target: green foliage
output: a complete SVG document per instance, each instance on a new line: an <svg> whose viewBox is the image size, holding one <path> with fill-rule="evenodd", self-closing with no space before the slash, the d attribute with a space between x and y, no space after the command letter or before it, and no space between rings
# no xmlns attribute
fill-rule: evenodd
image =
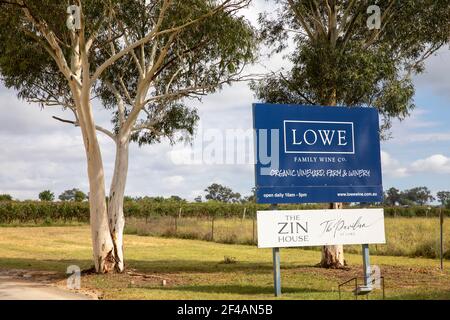
<svg viewBox="0 0 450 320"><path fill-rule="evenodd" d="M66 202L46 202L28 201L26 202L2 202L0 205L0 223L9 223L18 222L23 223L27 222L52 221L69 221L74 220L82 222L89 222L89 207L88 203Z"/></svg>
<svg viewBox="0 0 450 320"><path fill-rule="evenodd" d="M207 200L228 203L236 203L240 201L241 201L241 195L238 193L233 192L231 188L215 183L213 183L204 190L207 193L205 197Z"/></svg>
<svg viewBox="0 0 450 320"><path fill-rule="evenodd" d="M417 206L413 207L384 207L384 212L386 217L439 217L441 210L444 215L450 217L450 209L443 209L435 207L424 207Z"/></svg>
<svg viewBox="0 0 450 320"><path fill-rule="evenodd" d="M39 200L42 201L46 201L50 202L55 200L55 196L54 193L49 190L45 190L40 193L39 194Z"/></svg>
<svg viewBox="0 0 450 320"><path fill-rule="evenodd" d="M0 194L0 201L12 201L12 196L8 194Z"/></svg>
<svg viewBox="0 0 450 320"><path fill-rule="evenodd" d="M87 195L78 189L74 188L74 189L64 191L59 197L59 200L64 201L69 201L82 202L87 199Z"/></svg>
<svg viewBox="0 0 450 320"><path fill-rule="evenodd" d="M440 191L438 192L437 193L437 198L444 207L449 207L450 205L450 191Z"/></svg>
<svg viewBox="0 0 450 320"><path fill-rule="evenodd" d="M165 216L170 217L179 217L181 212L181 217L193 217L242 218L245 209L246 217L255 217L258 210L269 210L271 206L252 203L223 203L217 202L189 203L170 201L158 201L146 199L137 201L127 201L124 205L124 210L126 218L148 218ZM21 202L11 201L6 202L2 201L0 204L0 223L12 223L16 222L23 223L28 222L51 221L55 222L62 221L68 221L89 222L89 204L85 202L64 201L58 202L50 202L28 201ZM401 216L406 217L438 217L441 209L445 216L450 217L450 209L444 209L433 207L412 207L408 208L400 207L385 207L385 217ZM322 209L325 207L318 205L279 205L280 210Z"/></svg>
<svg viewBox="0 0 450 320"><path fill-rule="evenodd" d="M400 203L401 201L401 195L400 190L397 189L393 187L386 191L385 196L385 203L388 205L394 206Z"/></svg>
<svg viewBox="0 0 450 320"><path fill-rule="evenodd" d="M414 106L413 102L414 88L411 78L412 74L423 72L423 63L431 54L448 42L448 24L441 22L450 20L450 12L442 8L448 8L448 1L391 1L377 1L383 15L381 31L370 31L367 25L367 1L295 1L279 1L277 10L261 15L259 20L262 26L260 38L276 52L280 52L287 48L290 40L294 42L293 52L289 54L289 59L293 66L290 70L269 77L260 82L253 82L252 87L259 99L266 102L317 105L336 105L373 107L378 109L384 120L383 128L389 128L392 118L405 118Z"/></svg>
<svg viewBox="0 0 450 320"><path fill-rule="evenodd" d="M147 81L153 83L144 98L160 98L145 103L145 112L134 128L131 140L140 145L158 143L164 138L174 143L191 139L199 118L196 109L185 105L186 98L198 98L221 89L223 85L233 82L239 75L244 65L254 60L255 46L255 32L246 19L235 14L237 10L248 5L249 0L231 0L220 10L216 10L223 1L213 0L173 0L160 23L159 34L130 54L125 55L105 71L92 89L92 95L98 96L105 107L111 111L111 120L117 133L119 129L118 99L112 87L116 88L124 101L125 121L130 115L130 111L136 103L141 103L137 95L138 87L141 83L140 71L134 60L136 56L148 66L152 64L166 46L172 42L160 68ZM25 17L18 0L5 1L0 1L0 74L5 86L16 90L20 98L30 101L39 101L42 106L59 104L65 108L74 104L68 82L62 75L51 55L45 38ZM129 43L133 43L143 38L154 28L164 1L116 0L108 1L89 0L82 1L83 19L86 24L86 39L94 35L91 51L87 52L92 73L112 55L111 48L119 53ZM48 26L57 39L69 66L73 54L71 34L65 24L67 3L59 0L26 0L23 4L39 22ZM176 32L161 32L185 25ZM127 34L124 40L123 29ZM112 42L111 37L118 40Z"/></svg>
<svg viewBox="0 0 450 320"><path fill-rule="evenodd" d="M184 203L188 202L186 200L181 198L181 197L174 195L173 195L167 200L180 203Z"/></svg>
<svg viewBox="0 0 450 320"><path fill-rule="evenodd" d="M256 189L254 186L251 191L251 195L247 196L244 198L244 202L256 202Z"/></svg>
<svg viewBox="0 0 450 320"><path fill-rule="evenodd" d="M68 84L59 70L55 62L49 54L50 49L43 35L37 31L25 17L23 10L19 1L13 0L9 1L0 1L0 67L1 79L7 88L13 88L17 90L19 98L27 100L41 101L40 105L45 107L47 101L56 99L65 104L71 105L72 101L69 91ZM22 3L30 12L33 17L49 27L60 42L60 46L67 61L69 61L72 53L70 48L71 40L71 34L66 25L68 2L57 0L27 0ZM98 28L104 17L104 12L109 2L115 4L121 1L115 0L109 1L83 0L83 8L86 24L86 36L91 36ZM105 27L100 31L105 32Z"/></svg>
<svg viewBox="0 0 450 320"><path fill-rule="evenodd" d="M156 216L180 216L180 207L182 217L241 217L246 207L246 216L250 217L255 216L257 210L269 210L269 205L226 203L211 202L199 203L189 203L172 201L168 200L162 201L145 199L137 201L129 201L124 203L124 210L126 217L143 218L150 218ZM84 222L89 221L89 204L86 202L64 201L58 202L49 202L27 201L22 202L12 201L10 202L0 202L0 223L24 222L39 221L48 219L52 221L57 221L61 220L68 221L74 220ZM318 208L318 206L285 206L281 205L279 209L296 208Z"/></svg>
<svg viewBox="0 0 450 320"><path fill-rule="evenodd" d="M401 205L406 206L423 206L431 201L434 201L435 199L432 195L430 190L426 187L417 187L407 190L401 191L395 188L391 188L385 192L385 200L384 202L386 205L393 206Z"/></svg>
<svg viewBox="0 0 450 320"><path fill-rule="evenodd" d="M436 199L431 195L431 191L426 187L416 187L402 192L401 197L401 201L403 201L402 205L403 204L409 205L410 204L414 204L422 206L426 204L431 201L433 201Z"/></svg>

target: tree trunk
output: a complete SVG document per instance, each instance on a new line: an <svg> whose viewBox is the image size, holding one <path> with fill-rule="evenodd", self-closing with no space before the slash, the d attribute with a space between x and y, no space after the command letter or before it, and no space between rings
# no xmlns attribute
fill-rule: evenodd
<svg viewBox="0 0 450 320"><path fill-rule="evenodd" d="M125 268L124 265L123 240L123 234L125 223L124 210L123 212L124 196L128 170L129 152L129 138L118 138L116 142L116 157L113 177L110 189L110 193L108 209L109 226L113 243L116 262L115 268L117 272L123 272Z"/></svg>
<svg viewBox="0 0 450 320"><path fill-rule="evenodd" d="M115 264L115 253L108 222L104 173L103 163L91 106L89 91L87 88L83 88L79 94L75 95L75 101L79 104L80 118L80 126L86 153L89 185L90 222L93 250L93 254L95 269L97 273L107 273L114 270Z"/></svg>
<svg viewBox="0 0 450 320"><path fill-rule="evenodd" d="M332 245L330 246L323 246L322 251L322 259L319 265L324 268L334 268L332 269L342 268L345 266L343 245ZM343 204L341 203L330 203L330 209L343 209Z"/></svg>
<svg viewBox="0 0 450 320"><path fill-rule="evenodd" d="M86 144L86 148L88 168L89 187L90 221L93 250L94 261L96 272L101 273L108 273L114 269L115 261L114 248L109 229L107 213L105 187L103 165L100 149L97 138L95 134L90 134L85 140Z"/></svg>
<svg viewBox="0 0 450 320"><path fill-rule="evenodd" d="M345 265L343 245L333 245L331 246L323 246L322 251L322 258L320 264L321 267L326 268L343 268ZM337 102L337 95L336 88L333 88L331 95L328 99L328 106L336 106ZM330 209L343 209L343 203L330 203Z"/></svg>

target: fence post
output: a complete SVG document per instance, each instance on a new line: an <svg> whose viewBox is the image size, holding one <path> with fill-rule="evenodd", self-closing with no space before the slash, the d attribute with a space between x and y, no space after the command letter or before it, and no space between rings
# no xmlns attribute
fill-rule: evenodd
<svg viewBox="0 0 450 320"><path fill-rule="evenodd" d="M175 235L177 232L177 216L174 217L175 221Z"/></svg>
<svg viewBox="0 0 450 320"><path fill-rule="evenodd" d="M256 243L255 228L255 219L256 221L255 217L253 217L252 222L253 226L252 227L252 237L254 245Z"/></svg>
<svg viewBox="0 0 450 320"><path fill-rule="evenodd" d="M211 241L214 241L214 226L215 218L213 215L212 220L211 235Z"/></svg>
<svg viewBox="0 0 450 320"><path fill-rule="evenodd" d="M444 270L443 261L443 249L444 251L443 244L443 232L444 216L442 210L442 208L440 208L440 267L442 272Z"/></svg>

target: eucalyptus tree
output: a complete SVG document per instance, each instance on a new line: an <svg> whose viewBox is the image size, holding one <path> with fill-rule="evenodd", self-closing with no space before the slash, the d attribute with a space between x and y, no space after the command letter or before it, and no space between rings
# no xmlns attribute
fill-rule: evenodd
<svg viewBox="0 0 450 320"><path fill-rule="evenodd" d="M100 273L124 270L123 239L124 218L123 213L123 201L128 169L128 148L131 141L146 144L157 143L168 137L172 143L189 138L193 133L198 117L195 110L186 105L186 99L214 92L224 85L241 79L242 67L253 59L254 45L253 29L237 12L248 5L249 0L80 0L64 2L57 0L0 0L0 72L5 86L18 90L18 96L30 102L35 102L44 107L61 106L73 115L73 119L54 118L81 128L86 153L89 183L90 218L95 268ZM108 201L106 201L105 176L97 132L104 134L113 140L116 146L116 159ZM97 97L110 112L113 124L111 129L99 126L94 119L91 101Z"/></svg>
<svg viewBox="0 0 450 320"><path fill-rule="evenodd" d="M450 202L450 191L440 191L438 192L437 193L437 198L440 202L443 207L448 207L448 206Z"/></svg>
<svg viewBox="0 0 450 320"><path fill-rule="evenodd" d="M352 0L282 0L273 2L277 6L272 12L261 15L259 20L262 26L260 37L278 53L291 46L295 49L287 55L293 68L274 73L259 83L253 83L253 88L258 98L267 102L333 106L337 105L370 107L377 108L382 118L382 129L389 129L393 118L405 119L414 106L413 97L415 91L411 76L424 71L424 61L448 42L449 34L450 9L447 0L384 0L374 1ZM342 267L344 263L343 246L325 246L323 250L321 265L325 267ZM330 204L334 208L340 208L343 204ZM388 130L381 130L387 136Z"/></svg>
<svg viewBox="0 0 450 320"><path fill-rule="evenodd" d="M220 202L229 203L236 203L240 201L241 201L241 194L239 193L234 192L231 188L215 183L213 183L204 190L206 194L205 197L206 200L216 201Z"/></svg>
<svg viewBox="0 0 450 320"><path fill-rule="evenodd" d="M41 192L40 192L38 196L40 201L44 201L51 202L55 200L55 194L49 190L45 190Z"/></svg>

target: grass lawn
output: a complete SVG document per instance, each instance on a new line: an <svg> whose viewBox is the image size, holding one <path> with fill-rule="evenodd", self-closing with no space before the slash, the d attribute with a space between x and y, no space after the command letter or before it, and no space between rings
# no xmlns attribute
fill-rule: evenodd
<svg viewBox="0 0 450 320"><path fill-rule="evenodd" d="M97 289L104 299L273 299L272 250L258 249L252 246L219 244L205 241L173 239L127 235L125 239L126 256L129 273L122 275L84 275L82 281L83 289ZM65 227L0 228L0 269L19 269L53 271L57 273L56 281L64 282L65 270L70 265L77 265L84 269L91 267L90 231L86 225ZM320 261L320 252L308 250L292 249L281 249L283 299L338 299L338 284L355 276L362 276L361 255L347 254L346 259L349 265L349 270L324 270L313 266ZM438 268L439 264L438 260L431 259L383 256L371 256L372 265L379 265L386 280L386 299L450 299L450 263L446 261L444 274ZM377 291L369 297L375 299L381 299L381 292ZM347 292L342 298L351 299L351 295ZM163 279L167 281L167 285L163 287L161 283ZM235 263L225 263L225 259Z"/></svg>
<svg viewBox="0 0 450 320"><path fill-rule="evenodd" d="M200 217L186 217L178 218L167 216L155 216L148 219L138 218L127 218L125 233L129 234L203 240L208 239L218 243L237 244L255 244L257 239L256 224L252 218L214 218L214 229L210 218ZM417 257L438 258L440 253L440 227L439 218L435 217L426 218L422 217L407 218L403 217L385 217L385 223L387 244L383 245L370 245L371 254L377 255ZM444 225L444 258L450 261L450 225L447 221ZM346 252L360 254L362 246L347 246ZM308 248L320 251L320 247Z"/></svg>

